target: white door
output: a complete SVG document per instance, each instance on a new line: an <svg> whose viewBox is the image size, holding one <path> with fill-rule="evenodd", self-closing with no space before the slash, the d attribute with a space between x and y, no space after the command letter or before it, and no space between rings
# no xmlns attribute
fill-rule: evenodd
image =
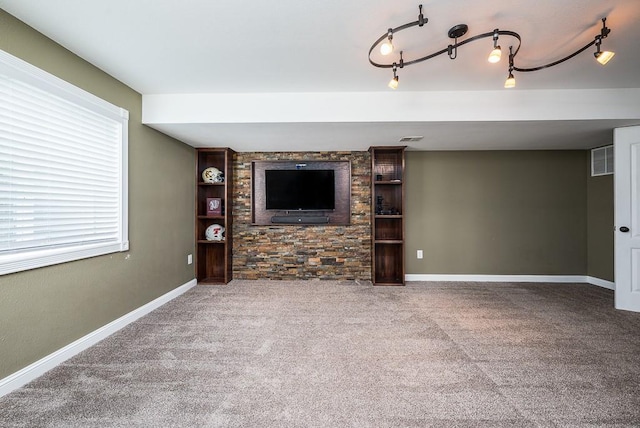
<svg viewBox="0 0 640 428"><path fill-rule="evenodd" d="M615 308L640 312L640 125L635 127L619 128L614 130L614 182L615 204Z"/></svg>

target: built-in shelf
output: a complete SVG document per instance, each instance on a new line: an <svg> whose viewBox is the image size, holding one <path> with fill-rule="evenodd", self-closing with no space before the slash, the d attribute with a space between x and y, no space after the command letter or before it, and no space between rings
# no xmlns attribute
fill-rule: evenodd
<svg viewBox="0 0 640 428"><path fill-rule="evenodd" d="M404 156L405 146L400 146L370 147L371 158L372 232L372 281L374 285L404 285Z"/></svg>
<svg viewBox="0 0 640 428"><path fill-rule="evenodd" d="M227 284L232 278L232 222L233 158L234 154L233 150L226 148L198 148L196 160L196 205L195 209L196 273L197 280L201 284ZM202 181L202 172L209 167L215 167L224 173L224 181L215 183L207 183ZM218 224L225 228L224 239L211 241L205 239L207 227ZM219 198L221 203L221 215L207 215L207 202L208 198Z"/></svg>

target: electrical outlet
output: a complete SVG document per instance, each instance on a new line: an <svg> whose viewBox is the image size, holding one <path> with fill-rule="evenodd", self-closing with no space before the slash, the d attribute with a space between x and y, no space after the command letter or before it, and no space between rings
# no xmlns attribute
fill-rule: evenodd
<svg viewBox="0 0 640 428"><path fill-rule="evenodd" d="M417 259L423 259L423 250L417 250Z"/></svg>
<svg viewBox="0 0 640 428"><path fill-rule="evenodd" d="M193 258L192 254L188 254L187 259L187 264L190 265L193 263Z"/></svg>

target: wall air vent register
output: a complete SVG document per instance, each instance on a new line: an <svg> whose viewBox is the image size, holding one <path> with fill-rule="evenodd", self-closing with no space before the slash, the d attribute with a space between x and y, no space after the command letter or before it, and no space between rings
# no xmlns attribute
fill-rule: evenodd
<svg viewBox="0 0 640 428"><path fill-rule="evenodd" d="M614 172L613 145L602 147L591 150L591 176L612 175Z"/></svg>

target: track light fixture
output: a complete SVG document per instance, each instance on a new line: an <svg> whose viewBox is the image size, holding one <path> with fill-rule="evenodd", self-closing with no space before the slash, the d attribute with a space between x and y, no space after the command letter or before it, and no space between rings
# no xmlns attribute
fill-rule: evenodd
<svg viewBox="0 0 640 428"><path fill-rule="evenodd" d="M490 54L487 60L491 63L496 63L500 61L501 57L501 47L497 44L499 36L499 30L495 28L493 36L493 49Z"/></svg>
<svg viewBox="0 0 640 428"><path fill-rule="evenodd" d="M603 24L600 35L596 36L595 39L596 51L594 54L594 56L598 62L602 65L607 64L613 57L616 53L609 51L600 51L602 39L607 37L611 30L607 28L605 23L607 18L601 20Z"/></svg>
<svg viewBox="0 0 640 428"><path fill-rule="evenodd" d="M513 75L514 65L513 60L514 56L513 52L513 48L514 47L510 46L509 51L509 74L507 79L505 82L504 87L507 88L511 88L515 87L516 81L515 82L515 78Z"/></svg>
<svg viewBox="0 0 640 428"><path fill-rule="evenodd" d="M400 58L399 63L394 63L392 64L393 70L393 78L389 81L388 86L392 89L397 89L399 81L399 77L397 75L397 68L403 68L404 66L403 53L401 50L400 54Z"/></svg>
<svg viewBox="0 0 640 428"><path fill-rule="evenodd" d="M380 51L382 55L389 55L393 50L393 43L392 45L393 34L392 29L388 29L387 41L383 43L380 47Z"/></svg>
<svg viewBox="0 0 640 428"><path fill-rule="evenodd" d="M395 66L393 69L393 78L389 81L388 86L392 89L397 89L399 81L399 79L396 73L397 68Z"/></svg>
<svg viewBox="0 0 640 428"><path fill-rule="evenodd" d="M422 62L433 58L445 53L453 60L457 58L458 48L471 42L489 37L493 37L493 49L488 58L489 63L496 63L500 61L502 52L498 40L500 36L507 36L515 39L516 44L509 47L509 70L508 78L505 84L505 88L515 88L515 78L512 72L530 72L537 71L560 64L574 57L594 45L596 46L595 59L604 66L614 55L612 51L601 51L601 44L611 31L606 25L606 18L602 18L602 27L599 34L592 41L576 51L556 61L536 67L518 67L513 64L521 46L521 37L516 31L495 29L491 32L479 34L460 41L457 40L462 37L468 32L468 26L464 24L459 24L451 28L448 32L449 38L453 39L453 43L442 49L427 55L404 61L401 50L399 62L382 63L374 61L371 56L374 49L379 46L382 54L387 55L391 54L395 48L392 43L393 35L401 31L417 26L421 27L429 21L422 13L422 5L419 5L418 20L393 28L389 28L387 32L378 38L369 49L369 63L378 68L393 68L393 78L389 85L393 89L398 88L398 80L397 69Z"/></svg>
<svg viewBox="0 0 640 428"><path fill-rule="evenodd" d="M598 62L602 65L606 65L613 57L616 53L609 51L600 51L600 47L601 43L599 40L596 44L596 51L594 54L594 56Z"/></svg>
<svg viewBox="0 0 640 428"><path fill-rule="evenodd" d="M609 51L605 51L601 52L599 51L599 47L598 45L598 50L594 54L595 58L601 65L605 65L610 61L608 60L612 59L615 54L616 53Z"/></svg>

